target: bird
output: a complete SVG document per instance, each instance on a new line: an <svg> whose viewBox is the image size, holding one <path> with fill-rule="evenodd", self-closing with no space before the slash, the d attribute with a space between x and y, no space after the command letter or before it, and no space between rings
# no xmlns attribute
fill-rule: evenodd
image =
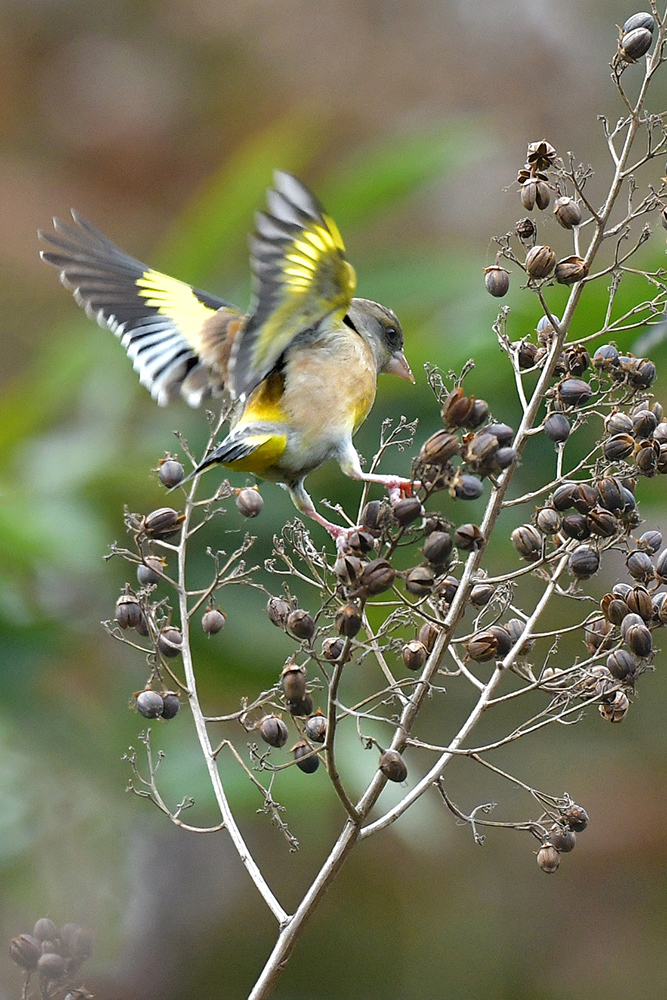
<svg viewBox="0 0 667 1000"><path fill-rule="evenodd" d="M393 501L411 492L411 483L401 477L364 472L352 439L374 404L378 374L387 373L415 382L404 352L404 333L394 311L372 300L355 297L356 277L337 226L310 190L290 173L275 170L273 184L266 193L266 208L256 213L254 230L249 239L253 297L247 314L233 304L147 266L124 252L78 212L71 209L72 223L53 218L54 232L39 231L39 237L49 248L40 252L43 260L60 271L60 279L89 317L116 334L144 385L161 407L180 397L195 408L211 397L224 396L231 402L230 430L194 469L188 479L215 465L251 474L286 488L299 512L321 525L340 545L350 530L325 519L317 510L303 483L308 475L332 458L349 478L384 485Z"/></svg>

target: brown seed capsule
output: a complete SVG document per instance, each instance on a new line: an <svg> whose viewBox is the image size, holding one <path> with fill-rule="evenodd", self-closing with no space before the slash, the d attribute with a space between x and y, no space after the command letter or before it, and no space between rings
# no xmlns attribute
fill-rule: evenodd
<svg viewBox="0 0 667 1000"><path fill-rule="evenodd" d="M525 631L525 622L518 618L514 618L505 623L504 628L510 638L511 648L521 639ZM530 639L523 643L521 651L521 655L527 653L534 647L535 641Z"/></svg>
<svg viewBox="0 0 667 1000"><path fill-rule="evenodd" d="M162 697L158 692L148 689L137 694L135 701L137 711L145 718L152 719L159 718L163 715L164 707L164 702Z"/></svg>
<svg viewBox="0 0 667 1000"><path fill-rule="evenodd" d="M448 532L438 530L430 532L425 540L422 551L425 559L432 564L438 566L444 565L448 562L452 552L453 546L453 542L451 536Z"/></svg>
<svg viewBox="0 0 667 1000"><path fill-rule="evenodd" d="M576 407L584 405L589 401L592 395L592 389L588 383L578 378L567 378L558 386L558 392L561 403L567 407L571 406Z"/></svg>
<svg viewBox="0 0 667 1000"><path fill-rule="evenodd" d="M466 426L467 422L473 411L475 403L475 397L465 397L462 387L457 387L450 393L445 402L442 409L442 418L445 425L448 429L458 428Z"/></svg>
<svg viewBox="0 0 667 1000"><path fill-rule="evenodd" d="M588 513L587 517L591 532L599 537L613 537L618 531L618 523L614 514L597 505Z"/></svg>
<svg viewBox="0 0 667 1000"><path fill-rule="evenodd" d="M667 583L667 549L663 549L659 554L656 559L654 572L656 579L663 583Z"/></svg>
<svg viewBox="0 0 667 1000"><path fill-rule="evenodd" d="M301 701L306 695L306 670L289 659L281 672L280 679L280 686L287 702L294 702Z"/></svg>
<svg viewBox="0 0 667 1000"><path fill-rule="evenodd" d="M544 426L545 434L555 443L561 443L567 440L570 434L571 428L570 423L566 416L561 413L552 413L545 421Z"/></svg>
<svg viewBox="0 0 667 1000"><path fill-rule="evenodd" d="M536 235L536 227L532 220L526 217L517 221L514 228L514 231L517 237L522 241L529 241Z"/></svg>
<svg viewBox="0 0 667 1000"><path fill-rule="evenodd" d="M475 476L458 472L452 485L454 494L458 499L465 500L473 500L477 499L483 494L484 488L482 482Z"/></svg>
<svg viewBox="0 0 667 1000"><path fill-rule="evenodd" d="M469 658L477 662L487 662L498 657L499 653L498 645L498 638L489 630L478 633L469 640L465 645L466 650Z"/></svg>
<svg viewBox="0 0 667 1000"><path fill-rule="evenodd" d="M545 139L529 143L527 151L527 166L533 168L538 171L545 171L554 164L557 154L555 148Z"/></svg>
<svg viewBox="0 0 667 1000"><path fill-rule="evenodd" d="M647 553L638 550L631 553L626 560L626 565L629 573L635 580L642 581L647 581L653 577L654 569L653 564Z"/></svg>
<svg viewBox="0 0 667 1000"><path fill-rule="evenodd" d="M407 778L407 768L401 755L396 750L385 750L380 757L378 768L388 780L399 783L403 781Z"/></svg>
<svg viewBox="0 0 667 1000"><path fill-rule="evenodd" d="M662 545L663 537L660 531L654 530L648 530L642 534L638 540L638 547L643 551L645 551L652 555L659 551Z"/></svg>
<svg viewBox="0 0 667 1000"><path fill-rule="evenodd" d="M651 478L657 473L660 453L660 446L656 443L648 443L639 449L635 457L635 463L637 471L644 476Z"/></svg>
<svg viewBox="0 0 667 1000"><path fill-rule="evenodd" d="M313 773L318 769L320 762L319 757L306 742L299 742L293 749L293 753L296 764L304 773Z"/></svg>
<svg viewBox="0 0 667 1000"><path fill-rule="evenodd" d="M58 931L54 922L49 918L44 917L37 920L33 929L33 935L39 942L54 941L58 936Z"/></svg>
<svg viewBox="0 0 667 1000"><path fill-rule="evenodd" d="M166 561L162 558L156 555L148 555L144 557L144 562L137 567L137 578L139 583L143 586L153 586L158 584L162 578L161 573L163 573L166 566Z"/></svg>
<svg viewBox="0 0 667 1000"><path fill-rule="evenodd" d="M528 524L524 524L515 529L511 535L511 541L516 550L522 558L529 562L534 562L539 560L542 555L543 541L541 536L534 526Z"/></svg>
<svg viewBox="0 0 667 1000"><path fill-rule="evenodd" d="M369 595L374 595L379 594L391 588L394 582L396 576L396 572L389 562L383 558L378 558L366 564L363 569L360 580L361 585L365 588Z"/></svg>
<svg viewBox="0 0 667 1000"><path fill-rule="evenodd" d="M513 345L517 350L517 359L521 370L531 369L535 366L538 353L538 346L524 339L517 345Z"/></svg>
<svg viewBox="0 0 667 1000"><path fill-rule="evenodd" d="M124 629L129 628L137 628L141 623L143 619L143 614L141 606L138 600L133 594L125 593L120 596L116 604L114 616L119 626Z"/></svg>
<svg viewBox="0 0 667 1000"><path fill-rule="evenodd" d="M433 588L435 579L435 575L431 567L422 565L413 568L406 573L405 578L405 587L408 592L416 596L424 596L430 593Z"/></svg>
<svg viewBox="0 0 667 1000"><path fill-rule="evenodd" d="M619 690L615 692L613 699L608 703L600 704L598 707L601 717L607 721L614 723L620 723L624 718L628 711L630 706L630 702L625 692Z"/></svg>
<svg viewBox="0 0 667 1000"><path fill-rule="evenodd" d="M531 278L538 279L543 279L549 277L553 271L556 265L556 256L554 252L550 247L542 245L537 245L528 251L525 262L525 267L528 274Z"/></svg>
<svg viewBox="0 0 667 1000"><path fill-rule="evenodd" d="M352 532L347 539L347 549L351 552L362 556L372 551L375 546L375 539L373 534L368 531L361 531L357 530ZM388 521L392 517L387 510L389 516Z"/></svg>
<svg viewBox="0 0 667 1000"><path fill-rule="evenodd" d="M202 618L202 628L205 634L209 635L214 635L221 631L225 623L226 615L216 608L208 608Z"/></svg>
<svg viewBox="0 0 667 1000"><path fill-rule="evenodd" d="M613 642L613 625L604 619L600 618L594 620L585 627L585 639L586 645L591 655L600 650L605 649L609 649Z"/></svg>
<svg viewBox="0 0 667 1000"><path fill-rule="evenodd" d="M437 595L447 604L451 604L455 596L459 586L459 581L454 575L449 575L439 582L437 589Z"/></svg>
<svg viewBox="0 0 667 1000"><path fill-rule="evenodd" d="M655 595L653 602L653 620L656 624L663 625L667 623L667 593L663 593Z"/></svg>
<svg viewBox="0 0 667 1000"><path fill-rule="evenodd" d="M281 748L287 741L289 733L288 728L284 721L279 717L275 715L266 715L259 721L258 728L262 739L268 744L276 748Z"/></svg>
<svg viewBox="0 0 667 1000"><path fill-rule="evenodd" d="M307 693L300 699L289 700L286 702L287 708L292 716L301 718L310 716L313 712L314 708L314 704L311 695Z"/></svg>
<svg viewBox="0 0 667 1000"><path fill-rule="evenodd" d="M597 483L598 496L600 505L604 508L613 513L620 512L623 508L625 502L622 491L622 485L618 479L614 477L605 477Z"/></svg>
<svg viewBox="0 0 667 1000"><path fill-rule="evenodd" d="M170 489L174 488L184 479L185 473L183 465L179 461L172 459L164 459L160 461L158 469L158 478L163 485Z"/></svg>
<svg viewBox="0 0 667 1000"><path fill-rule="evenodd" d="M333 571L341 585L348 586L356 584L361 576L364 566L361 560L357 557L350 554L340 555L334 564Z"/></svg>
<svg viewBox="0 0 667 1000"><path fill-rule="evenodd" d="M560 514L552 507L547 506L538 510L536 516L536 525L541 532L550 536L557 534L560 530L561 522Z"/></svg>
<svg viewBox="0 0 667 1000"><path fill-rule="evenodd" d="M271 622L278 627L286 628L287 619L291 611L291 607L287 602L280 598L273 596L267 601L266 611Z"/></svg>
<svg viewBox="0 0 667 1000"><path fill-rule="evenodd" d="M480 608L486 606L493 597L495 593L495 588L489 583L482 582L472 586L470 594L470 600L473 606Z"/></svg>
<svg viewBox="0 0 667 1000"><path fill-rule="evenodd" d="M602 598L601 605L601 610L607 621L616 625L620 625L625 617L629 613L629 609L624 600L611 594L607 594Z"/></svg>
<svg viewBox="0 0 667 1000"><path fill-rule="evenodd" d="M651 387L657 376L657 369L654 363L647 359L639 359L629 374L629 381L632 386L637 389Z"/></svg>
<svg viewBox="0 0 667 1000"><path fill-rule="evenodd" d="M333 661L339 659L345 647L344 639L340 638L329 637L324 639L322 643L322 654L325 659L329 661Z"/></svg>
<svg viewBox="0 0 667 1000"><path fill-rule="evenodd" d="M240 490L237 494L236 499L236 507L243 516L247 518L254 518L260 514L264 505L264 501L257 488L249 487Z"/></svg>
<svg viewBox="0 0 667 1000"><path fill-rule="evenodd" d="M339 635L343 635L349 638L356 636L361 629L362 619L358 607L351 602L338 609L335 618L335 627Z"/></svg>
<svg viewBox="0 0 667 1000"><path fill-rule="evenodd" d="M584 808L574 803L571 803L561 811L561 818L566 825L573 831L577 833L583 832L589 824L589 816Z"/></svg>
<svg viewBox="0 0 667 1000"><path fill-rule="evenodd" d="M581 223L582 215L580 207L574 199L566 196L563 196L556 199L554 206L554 215L561 226L566 229L570 230Z"/></svg>
<svg viewBox="0 0 667 1000"><path fill-rule="evenodd" d="M439 630L436 626L429 622L425 622L420 629L418 635L418 639L426 648L429 654L433 649L437 638L439 634ZM448 578L452 580L456 578Z"/></svg>
<svg viewBox="0 0 667 1000"><path fill-rule="evenodd" d="M538 176L529 176L522 185L520 194L523 206L527 211L531 211L536 207L541 211L545 210L549 205L551 198L551 189L547 181Z"/></svg>
<svg viewBox="0 0 667 1000"><path fill-rule="evenodd" d="M617 348L612 345L603 345L594 352L593 359L593 366L600 370L609 372L618 368L619 362L619 353Z"/></svg>
<svg viewBox="0 0 667 1000"><path fill-rule="evenodd" d="M629 434L633 433L633 419L627 414L623 412L615 410L605 418L605 429L608 434L612 435L621 433L625 434Z"/></svg>
<svg viewBox="0 0 667 1000"><path fill-rule="evenodd" d="M630 457L634 453L635 443L634 438L628 434L618 434L607 439L604 444L604 452L605 456L609 461L618 462Z"/></svg>
<svg viewBox="0 0 667 1000"><path fill-rule="evenodd" d="M483 543L484 537L480 527L475 524L470 523L466 523L461 525L456 529L454 537L454 542L457 548L466 551L471 551L479 549Z"/></svg>
<svg viewBox="0 0 667 1000"><path fill-rule="evenodd" d="M631 30L624 34L619 42L619 54L624 62L633 63L647 53L651 46L652 42L652 35L650 31L642 26Z"/></svg>
<svg viewBox="0 0 667 1000"><path fill-rule="evenodd" d="M174 657L180 655L182 651L183 636L179 630L170 626L167 626L161 630L158 639L157 646L160 653L167 658Z"/></svg>
<svg viewBox="0 0 667 1000"><path fill-rule="evenodd" d="M555 275L557 282L567 285L573 284L584 279L589 274L589 265L584 259L577 255L572 255L563 259L556 264L555 271Z"/></svg>
<svg viewBox="0 0 667 1000"><path fill-rule="evenodd" d="M166 539L178 533L180 526L184 519L184 514L180 514L175 510L168 507L155 509L145 517L142 522L141 529L143 533L153 538L160 539Z"/></svg>
<svg viewBox="0 0 667 1000"><path fill-rule="evenodd" d="M37 971L40 977L48 982L57 982L65 978L67 967L65 959L59 954L52 952L48 952L41 955L37 963Z"/></svg>
<svg viewBox="0 0 667 1000"><path fill-rule="evenodd" d="M178 695L176 692L166 692L162 694L163 706L162 719L169 720L176 716L180 710L180 703Z"/></svg>
<svg viewBox="0 0 667 1000"><path fill-rule="evenodd" d="M549 843L558 851L562 853L568 853L572 851L576 844L576 836L574 832L567 827L563 827L558 824L554 824L549 831Z"/></svg>
<svg viewBox="0 0 667 1000"><path fill-rule="evenodd" d="M319 711L307 720L304 727L304 731L307 738L312 741L318 743L324 743L327 731L327 721L323 714Z"/></svg>
<svg viewBox="0 0 667 1000"><path fill-rule="evenodd" d="M497 654L499 658L506 656L509 652L512 646L512 641L509 632L503 626L495 625L490 625L486 631L495 638L497 645Z"/></svg>
<svg viewBox="0 0 667 1000"><path fill-rule="evenodd" d="M428 438L421 448L419 459L424 465L444 466L452 457L458 453L461 445L458 436L444 429L436 432Z"/></svg>
<svg viewBox="0 0 667 1000"><path fill-rule="evenodd" d="M658 425L658 419L656 415L652 410L642 409L632 415L631 420L631 433L640 440L651 438Z"/></svg>
<svg viewBox="0 0 667 1000"><path fill-rule="evenodd" d="M639 12L627 19L622 28L622 33L626 34L637 28L645 28L652 34L655 28L655 21L652 15L646 12Z"/></svg>
<svg viewBox="0 0 667 1000"><path fill-rule="evenodd" d="M288 614L286 622L287 628L295 637L306 641L312 639L316 628L314 620L308 612L302 609L296 609Z"/></svg>
<svg viewBox="0 0 667 1000"><path fill-rule="evenodd" d="M393 517L398 524L405 527L423 515L423 507L420 500L415 497L410 497L399 501L392 506Z"/></svg>
<svg viewBox="0 0 667 1000"><path fill-rule="evenodd" d="M564 483L556 489L553 495L553 506L557 511L562 512L574 506L575 500L579 495L579 483Z"/></svg>
<svg viewBox="0 0 667 1000"><path fill-rule="evenodd" d="M367 503L364 507L361 513L360 524L367 530L373 532L381 530L381 525L380 525L382 505L381 501L375 500Z"/></svg>
<svg viewBox="0 0 667 1000"><path fill-rule="evenodd" d="M416 638L405 644L402 649L401 653L403 662L406 668L413 671L421 670L424 665L428 656L428 652L425 645Z"/></svg>
<svg viewBox="0 0 667 1000"><path fill-rule="evenodd" d="M564 516L562 520L562 530L566 537L578 540L584 540L590 536L591 530L586 516L577 512L571 512Z"/></svg>
<svg viewBox="0 0 667 1000"><path fill-rule="evenodd" d="M10 958L18 965L26 971L33 971L37 966L38 961L42 953L40 943L35 937L29 934L22 934L10 941L9 950Z"/></svg>
<svg viewBox="0 0 667 1000"><path fill-rule="evenodd" d="M495 297L502 297L508 293L510 281L510 273L504 268L498 265L494 265L485 269L485 285L490 294Z"/></svg>
<svg viewBox="0 0 667 1000"><path fill-rule="evenodd" d="M537 863L544 872L549 873L553 873L558 869L560 862L560 852L550 844L544 844L537 853Z"/></svg>
<svg viewBox="0 0 667 1000"><path fill-rule="evenodd" d="M577 547L571 554L568 561L568 568L573 575L580 579L587 579L599 571L600 558L598 553L593 549L587 546L583 545Z"/></svg>
<svg viewBox="0 0 667 1000"><path fill-rule="evenodd" d="M638 657L643 658L650 656L652 649L652 640L651 633L647 626L643 622L640 624L633 624L624 630L624 639L632 652ZM622 629L628 619L635 616L629 615L623 621Z"/></svg>
<svg viewBox="0 0 667 1000"><path fill-rule="evenodd" d="M607 658L606 663L607 668L616 680L626 681L627 680L632 681L636 677L638 666L638 660L633 654L623 649L613 651Z"/></svg>

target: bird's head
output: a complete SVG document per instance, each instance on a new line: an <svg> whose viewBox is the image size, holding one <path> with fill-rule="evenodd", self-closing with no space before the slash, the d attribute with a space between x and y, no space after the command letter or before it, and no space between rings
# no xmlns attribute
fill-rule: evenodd
<svg viewBox="0 0 667 1000"><path fill-rule="evenodd" d="M393 374L414 382L414 377L403 351L404 337L401 325L395 313L386 307L373 301L360 298L353 298L344 321L355 330L369 345L373 353L378 374L383 373Z"/></svg>

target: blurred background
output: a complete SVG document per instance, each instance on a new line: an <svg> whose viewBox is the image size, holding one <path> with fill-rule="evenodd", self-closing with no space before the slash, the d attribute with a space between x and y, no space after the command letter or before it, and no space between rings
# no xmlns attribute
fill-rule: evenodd
<svg viewBox="0 0 667 1000"><path fill-rule="evenodd" d="M518 420L512 382L491 330L498 306L483 289L483 268L495 260L493 236L508 232L523 212L514 181L529 142L543 138L596 170L589 189L594 203L607 191L611 165L597 114L615 121L624 111L608 75L617 29L636 8L626 0L400 0L104 0L5 0L0 9L0 381L0 672L0 940L7 942L43 915L92 927L97 944L84 981L100 999L245 997L273 944L276 929L223 834L201 837L179 831L147 803L125 792L130 770L122 757L144 727L128 703L145 676L139 659L102 630L129 571L119 560L103 561L112 541L124 542L123 505L142 513L166 503L152 470L181 429L197 452L206 440L206 419L182 406L160 411L139 384L117 341L86 319L37 254L36 230L74 206L129 252L152 265L245 306L249 293L246 236L275 166L295 172L313 189L339 224L359 278L359 294L385 302L401 315L417 385L382 379L376 407L358 438L362 454L373 455L384 414L420 418L420 440L440 424L422 367L427 361L458 372L472 355L478 365L466 384L505 422ZM496 755L493 762L554 795L568 791L592 816L589 828L552 878L537 870L530 836L498 830L479 848L433 796L353 855L303 938L275 994L281 1000L353 998L535 1000L652 996L665 975L665 666L660 654L622 726L609 726L593 711L577 726L544 731ZM277 792L302 850L291 855L247 781L230 772L231 795L249 842L286 908L294 906L343 821L321 770L311 777L291 769ZM195 643L202 695L210 713L229 712L274 681L291 647L266 619L262 594L232 587L220 597L228 622L220 636ZM156 744L165 749L162 792L171 804L194 795L193 823L217 822L186 710L154 729ZM533 802L470 762L451 768L451 795L464 810L494 799L498 820L535 817ZM293 508L279 489L268 485L262 517L252 523L260 562ZM509 297L511 337L529 336L541 314L516 274ZM328 467L308 480L313 495L353 504L359 489ZM606 303L605 281L589 287L575 325L582 337L596 329ZM646 527L666 527L663 480L640 484ZM19 997L22 977L0 946L0 1000ZM233 548L247 525L232 507L212 545ZM536 447L518 478L551 477L553 453ZM568 237L547 211L539 233L565 256ZM659 228L639 262L651 270L664 265L664 237ZM468 693L453 692L445 734L460 722ZM492 557L496 566L517 562L507 543L513 520ZM650 110L665 109L667 73L654 84ZM583 649L562 644L557 661L566 667ZM622 293L632 302L646 292L640 279ZM664 166L659 160L642 179L657 185ZM450 516L473 521L482 507L451 511ZM633 93L643 71L638 65L624 77ZM408 456L396 454L392 471L408 472ZM549 301L558 313L566 291L556 288ZM651 356L664 370L665 348Z"/></svg>

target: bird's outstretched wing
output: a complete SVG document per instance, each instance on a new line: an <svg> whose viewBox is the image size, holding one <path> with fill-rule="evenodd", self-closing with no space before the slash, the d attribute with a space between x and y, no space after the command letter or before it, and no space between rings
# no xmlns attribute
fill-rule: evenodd
<svg viewBox="0 0 667 1000"><path fill-rule="evenodd" d="M72 210L73 225L54 218L54 233L39 232L40 238L54 249L40 252L42 259L60 270L61 282L73 292L76 301L92 319L110 330L120 339L144 385L160 405L165 405L180 393L190 405L198 406L204 398L223 391L226 373L225 341L240 325L242 313L223 300L156 271L125 253L78 213Z"/></svg>
<svg viewBox="0 0 667 1000"><path fill-rule="evenodd" d="M267 211L256 214L256 231L250 239L251 262L254 278L254 306L241 337L237 339L232 350L229 373L232 393L237 397L246 398L271 370L285 350L297 335L313 328L328 315L338 313L342 319L347 311L356 286L355 272L346 259L344 245L334 221L326 215L315 197L292 175L277 171L274 176L274 187L267 192Z"/></svg>

